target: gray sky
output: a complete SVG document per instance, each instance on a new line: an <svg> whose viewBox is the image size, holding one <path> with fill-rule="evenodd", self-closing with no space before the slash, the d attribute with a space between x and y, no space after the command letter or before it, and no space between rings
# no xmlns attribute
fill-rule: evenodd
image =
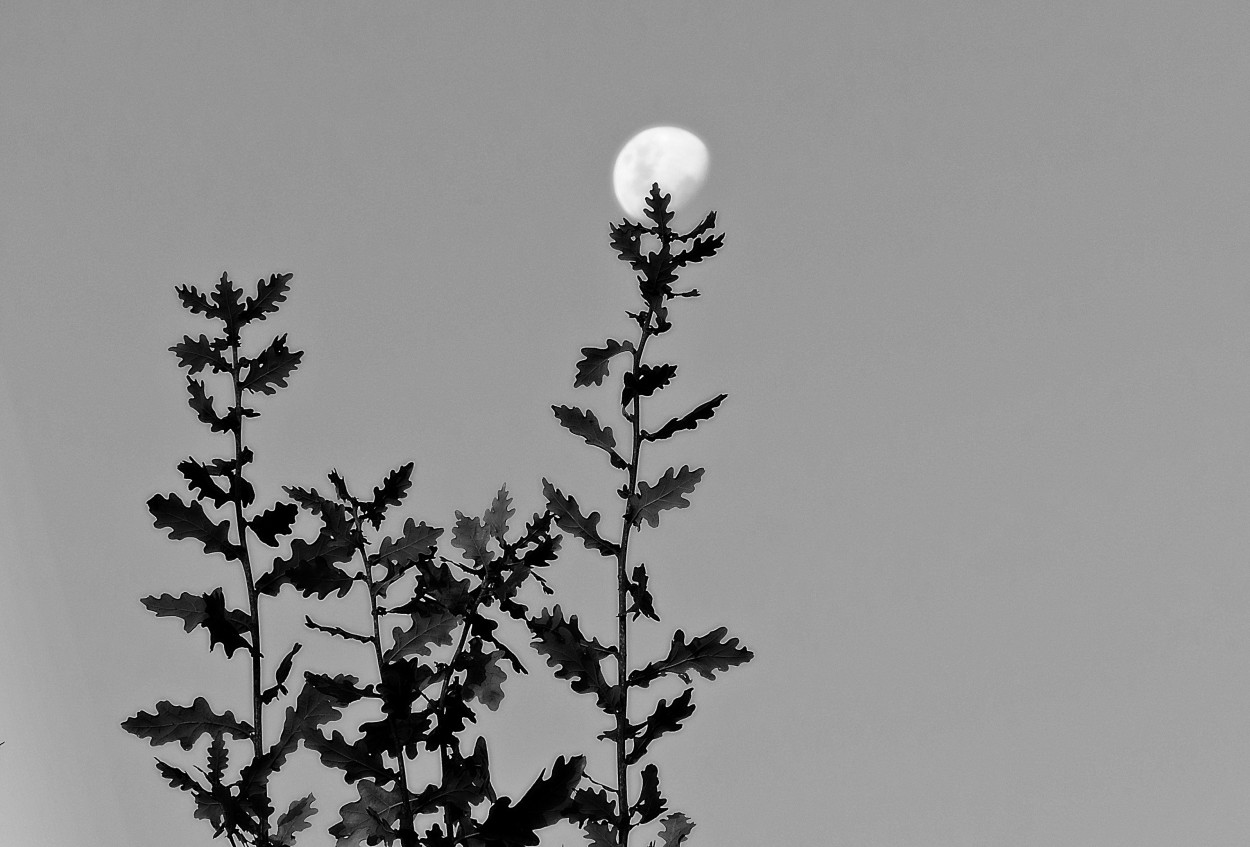
<svg viewBox="0 0 1250 847"><path fill-rule="evenodd" d="M416 461L415 489L400 513L447 526L455 509L478 514L506 481L523 516L538 508L543 475L604 509L614 502L603 460L555 424L550 404L611 405L610 393L571 389L578 349L626 331L632 279L606 245L615 151L637 129L668 122L695 130L712 150L711 176L692 213L715 208L728 238L721 256L687 276L706 296L676 307L676 330L656 350L681 366L670 408L730 393L716 420L653 454L649 475L682 463L708 468L690 509L672 513L643 546L664 623L638 635L643 645L725 624L757 653L755 662L699 687L689 728L657 745L669 802L697 821L691 847L793 843L880 847L1243 845L1250 817L1250 197L1250 15L1240 3L867 3L639 5L8 4L0 17L0 514L0 817L14 846L209 844L211 831L151 767L155 750L116 725L160 698L246 709L245 667L141 608L140 596L225 587L242 604L237 572L152 528L143 501L182 488L176 462L225 450L190 414L170 344L210 326L178 308L173 286L294 272L291 299L262 329L286 333L305 361L250 431L262 500L286 484L318 485L332 466L361 490L404 461ZM604 763L597 711L530 655L531 678L512 681L491 737L503 792L515 795L557 754L585 751ZM562 602L602 638L611 637L610 574L574 543L553 574ZM285 594L273 631L287 634L308 608ZM331 664L327 639L307 640L305 668ZM346 797L327 787L316 832ZM544 845L581 843L563 830Z"/></svg>

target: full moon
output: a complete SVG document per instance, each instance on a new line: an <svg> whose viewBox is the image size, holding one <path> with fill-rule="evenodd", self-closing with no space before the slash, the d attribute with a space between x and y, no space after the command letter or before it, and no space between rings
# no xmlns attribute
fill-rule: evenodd
<svg viewBox="0 0 1250 847"><path fill-rule="evenodd" d="M662 192L671 195L670 210L679 209L696 194L707 176L709 161L708 149L699 138L687 130L669 126L659 126L643 130L628 141L617 156L613 171L613 186L618 202L627 215L636 220L643 219L646 199L653 183L658 183Z"/></svg>

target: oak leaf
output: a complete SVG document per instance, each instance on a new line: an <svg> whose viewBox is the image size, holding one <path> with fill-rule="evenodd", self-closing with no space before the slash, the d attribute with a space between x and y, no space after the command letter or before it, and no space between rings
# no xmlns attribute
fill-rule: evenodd
<svg viewBox="0 0 1250 847"><path fill-rule="evenodd" d="M236 720L230 711L220 715L213 712L205 698L197 697L190 706L178 706L166 701L157 702L154 713L141 712L123 722L122 727L131 734L148 739L153 746L177 741L184 750L190 750L199 737L205 734L225 733L240 739L250 738L253 731L251 726L245 722Z"/></svg>
<svg viewBox="0 0 1250 847"><path fill-rule="evenodd" d="M629 507L634 526L640 526L644 520L652 527L659 526L659 513L663 510L673 508L686 508L691 504L684 496L692 492L704 473L704 468L690 470L689 466L683 466L679 472L670 467L654 486L644 482L639 482L637 492L629 499Z"/></svg>

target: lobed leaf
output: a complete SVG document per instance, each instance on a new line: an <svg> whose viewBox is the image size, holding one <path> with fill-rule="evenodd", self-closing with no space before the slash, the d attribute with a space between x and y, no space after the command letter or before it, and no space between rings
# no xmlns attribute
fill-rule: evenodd
<svg viewBox="0 0 1250 847"><path fill-rule="evenodd" d="M192 458L189 458L178 464L177 468L188 482L189 487L198 500L211 499L215 508L220 508L230 500L230 495L219 486L209 468Z"/></svg>
<svg viewBox="0 0 1250 847"><path fill-rule="evenodd" d="M461 550L463 557L473 561L480 567L494 560L494 554L488 548L491 535L486 526L477 518L472 518L465 516L458 509L455 513L456 522L453 528L453 537L451 544Z"/></svg>
<svg viewBox="0 0 1250 847"><path fill-rule="evenodd" d="M289 282L294 275L287 273L280 275L272 275L267 283L263 278L259 280L257 286L257 294L255 298L250 297L246 299L246 304L239 317L239 322L244 325L254 320L263 320L270 314L278 311L280 304L286 300L286 295L289 290Z"/></svg>
<svg viewBox="0 0 1250 847"><path fill-rule="evenodd" d="M175 766L170 765L156 758L156 766L159 772L174 788L195 794L206 793L204 788L192 777L185 771Z"/></svg>
<svg viewBox="0 0 1250 847"><path fill-rule="evenodd" d="M228 751L226 746L224 734L217 733L212 736L207 756L208 770L207 774L211 785L216 787L221 785L228 765Z"/></svg>
<svg viewBox="0 0 1250 847"><path fill-rule="evenodd" d="M640 224L625 219L621 224L610 224L610 245L617 253L620 259L629 263L634 270L643 271L647 265L641 254L641 236L646 232L646 228Z"/></svg>
<svg viewBox="0 0 1250 847"><path fill-rule="evenodd" d="M569 819L577 823L596 822L611 822L616 820L616 808L614 802L603 789L589 788L577 789L566 815Z"/></svg>
<svg viewBox="0 0 1250 847"><path fill-rule="evenodd" d="M386 784L396 780L397 775L384 764L380 755L372 749L365 739L360 739L351 744L336 730L328 737L320 733L310 734L306 740L306 746L319 754L321 761L325 766L335 768L344 772L344 780L349 783L367 778L379 784Z"/></svg>
<svg viewBox="0 0 1250 847"><path fill-rule="evenodd" d="M414 465L411 461L386 475L382 485L374 488L372 501L361 508L361 515L372 523L375 529L379 528L387 507L401 504L407 492L411 487L411 477Z"/></svg>
<svg viewBox="0 0 1250 847"><path fill-rule="evenodd" d="M303 356L302 351L290 351L286 345L287 334L283 334L275 339L267 349L254 359L249 360L247 374L240 384L241 389L271 395L275 393L279 387L287 387L287 378L295 370Z"/></svg>
<svg viewBox="0 0 1250 847"><path fill-rule="evenodd" d="M671 195L662 193L658 183L653 183L645 202L645 213L648 218L653 221L660 230L665 230L675 214L668 209L671 201Z"/></svg>
<svg viewBox="0 0 1250 847"><path fill-rule="evenodd" d="M578 504L572 496L566 496L544 478L543 483L543 492L548 504L548 509L554 514L557 525L563 530L581 539L587 548L597 550L603 555L608 556L616 555L619 550L619 546L600 537L596 528L602 516L596 511L587 516L582 515Z"/></svg>
<svg viewBox="0 0 1250 847"><path fill-rule="evenodd" d="M459 623L459 618L455 615L443 612L427 616L413 615L410 628L394 627L392 634L393 645L384 655L383 662L390 663L414 654L430 656L431 645L449 645L453 642L452 632Z"/></svg>
<svg viewBox="0 0 1250 847"><path fill-rule="evenodd" d="M695 707L692 701L693 689L688 688L670 704L665 699L660 700L655 710L640 727L642 732L634 737L631 749L626 759L626 763L631 765L637 762L644 756L649 745L663 734L681 729L681 722L694 714Z"/></svg>
<svg viewBox="0 0 1250 847"><path fill-rule="evenodd" d="M151 596L141 599L142 604L159 617L164 616L179 617L183 622L185 631L189 633L197 626L203 626L207 616L205 605L205 595L196 595L185 592L177 597L166 593L159 597ZM239 631L248 631L250 627L251 615L243 610L228 610L226 614L232 625Z"/></svg>
<svg viewBox="0 0 1250 847"><path fill-rule="evenodd" d="M208 631L210 639L210 651L216 646L220 644L228 657L232 657L235 651L240 648L252 649L250 643L242 637L244 633L250 633L251 615L240 610L226 610L223 589L219 587L210 593L202 595L204 619L200 624Z"/></svg>
<svg viewBox="0 0 1250 847"><path fill-rule="evenodd" d="M512 500L508 493L506 485L502 485L497 493L490 507L484 515L482 521L484 526L497 541L502 545L508 529L508 523L511 517L515 514L515 510L511 508Z"/></svg>
<svg viewBox="0 0 1250 847"><path fill-rule="evenodd" d="M634 398L639 397L651 396L656 391L668 385L677 372L677 366L670 364L653 365L640 364L637 369L637 373L631 372L626 372L623 377L623 386L621 398L621 406L628 406Z"/></svg>
<svg viewBox="0 0 1250 847"><path fill-rule="evenodd" d="M673 263L679 267L700 262L715 255L724 242L724 235L717 235L704 238L699 238L694 241L690 248L679 252L673 256Z"/></svg>
<svg viewBox="0 0 1250 847"><path fill-rule="evenodd" d="M665 439L680 431L694 429L700 421L712 418L716 409L726 398L727 394L721 394L716 397L700 405L686 415L672 419L655 432L642 432L641 436L643 440L650 441Z"/></svg>
<svg viewBox="0 0 1250 847"><path fill-rule="evenodd" d="M602 426L593 412L574 407L552 405L552 409L559 422L574 434L584 439L587 443L608 453L611 464L620 469L627 469L629 464L615 451L616 441L612 428Z"/></svg>
<svg viewBox="0 0 1250 847"><path fill-rule="evenodd" d="M476 699L492 711L496 711L504 695L501 685L506 679L506 672L499 661L505 657L505 653L500 649L485 656L481 660L470 665L465 675L463 687L466 694Z"/></svg>
<svg viewBox="0 0 1250 847"><path fill-rule="evenodd" d="M717 212L711 211L700 224L688 232L675 238L675 240L684 242L698 237L716 226Z"/></svg>
<svg viewBox="0 0 1250 847"><path fill-rule="evenodd" d="M275 597L283 585L290 584L307 596L315 594L321 599L336 591L344 597L354 584L353 578L333 565L349 561L354 553L351 538L332 529L324 529L312 543L297 538L292 542L290 557L275 560L271 571L260 577L256 583L256 590Z"/></svg>
<svg viewBox="0 0 1250 847"><path fill-rule="evenodd" d="M631 600L630 606L625 612L633 614L633 620L637 620L639 616L645 616L658 622L660 619L654 609L653 598L648 589L649 578L645 570L645 565L641 563L635 567L631 578L627 579L625 585Z"/></svg>
<svg viewBox="0 0 1250 847"><path fill-rule="evenodd" d="M594 638L588 638L581 631L575 614L566 620L558 604L552 609L526 622L534 637L534 648L546 656L548 666L556 668L555 676L568 680L574 692L596 694L598 705L606 711L611 709L620 696L615 688L608 685L601 666L602 659L613 652Z"/></svg>
<svg viewBox="0 0 1250 847"><path fill-rule="evenodd" d="M309 820L318 810L313 806L314 796L310 794L303 798L293 801L287 810L277 820L277 826L274 836L277 844L287 847L295 844L295 834L312 826Z"/></svg>
<svg viewBox="0 0 1250 847"><path fill-rule="evenodd" d="M298 515L298 509L294 504L286 503L278 503L261 514L247 521L248 525L260 541L271 547L279 546L278 537L289 535Z"/></svg>
<svg viewBox="0 0 1250 847"><path fill-rule="evenodd" d="M430 527L423 522L417 525L412 517L407 519L402 536L394 541L387 537L381 543L378 555L380 559L394 561L402 565L410 563L429 555L434 551L436 541L444 530Z"/></svg>
<svg viewBox="0 0 1250 847"><path fill-rule="evenodd" d="M219 317L217 309L204 294L199 291L194 285L184 285L180 287L176 287L176 291L183 306L194 314L205 314L211 318Z"/></svg>
<svg viewBox="0 0 1250 847"><path fill-rule="evenodd" d="M648 764L643 769L640 793L637 801L631 809L631 815L635 814L639 816L636 825L643 825L655 819L666 810L666 802L659 792L659 783L658 768L653 764Z"/></svg>
<svg viewBox="0 0 1250 847"><path fill-rule="evenodd" d="M541 843L536 831L562 820L564 810L571 806L574 791L584 772L585 758L581 755L567 760L560 756L552 766L550 776L541 775L514 806L506 796L496 801L476 834L489 847L532 847Z"/></svg>
<svg viewBox="0 0 1250 847"><path fill-rule="evenodd" d="M197 339L193 339L189 336L184 336L183 341L169 348L170 352L175 353L179 360L179 367L188 368L188 374L196 374L206 366L215 372L223 372L229 369L229 365L225 358L217 351L207 337L201 334Z"/></svg>
<svg viewBox="0 0 1250 847"><path fill-rule="evenodd" d="M202 543L207 554L220 553L228 559L241 560L241 549L229 540L229 520L218 524L211 520L198 502L184 503L174 494L166 496L155 495L147 501L148 508L153 517L156 528L169 530L168 537L175 540L194 538Z"/></svg>
<svg viewBox="0 0 1250 847"><path fill-rule="evenodd" d="M388 843L393 839L393 826L397 821L403 805L401 794L382 788L365 778L356 782L359 799L341 807L339 822L330 827L329 833L336 838L335 847L358 847L363 844L376 844L384 840Z"/></svg>
<svg viewBox="0 0 1250 847"><path fill-rule="evenodd" d="M584 833L589 840L588 847L617 847L618 842L615 829L609 824L601 822L587 822L583 827Z"/></svg>
<svg viewBox="0 0 1250 847"><path fill-rule="evenodd" d="M724 640L728 630L722 626L687 643L683 632L679 628L674 635L668 656L664 659L649 664L643 668L630 673L628 683L632 686L646 686L653 680L665 674L676 674L686 682L690 683L690 672L696 672L706 679L713 680L716 672L723 672L733 666L745 663L755 656L749 649L738 645L737 637Z"/></svg>
<svg viewBox="0 0 1250 847"><path fill-rule="evenodd" d="M277 739L266 753L250 762L241 776L242 783L263 787L271 775L277 772L285 763L288 755L296 750L300 742L316 736L320 726L340 718L342 702L328 695L309 679L310 674L306 674L305 682L294 705L288 706L282 730ZM346 677L354 682L355 677Z"/></svg>
<svg viewBox="0 0 1250 847"><path fill-rule="evenodd" d="M240 301L243 292L235 286L224 272L211 296L216 308L216 316L225 321L228 327L235 326L239 323L238 318L243 314L243 307Z"/></svg>
<svg viewBox="0 0 1250 847"><path fill-rule="evenodd" d="M205 698L197 697L191 706L177 706L167 701L158 702L153 713L141 712L123 722L122 727L131 734L148 739L153 746L177 741L184 750L190 750L199 737L205 734L226 733L235 738L250 738L254 730L245 722L236 720L230 711L220 715L213 712Z"/></svg>
<svg viewBox="0 0 1250 847"><path fill-rule="evenodd" d="M209 426L212 432L231 432L239 419L238 415L223 417L216 413L212 400L206 393L205 385L202 381L188 377L187 383L190 396L187 404L195 411L199 420Z"/></svg>
<svg viewBox="0 0 1250 847"><path fill-rule="evenodd" d="M660 834L660 847L680 847L688 837L695 825L684 813L676 812L664 818L664 827Z"/></svg>
<svg viewBox="0 0 1250 847"><path fill-rule="evenodd" d="M609 339L602 348L590 347L581 348L583 359L577 363L577 375L574 386L579 387L591 385L600 385L607 375L611 359L623 351L633 352L635 348L631 341L618 341Z"/></svg>
<svg viewBox="0 0 1250 847"><path fill-rule="evenodd" d="M705 471L701 468L691 471L688 466L683 466L679 472L670 467L654 486L644 482L639 482L636 494L630 497L628 509L634 525L639 527L644 520L652 527L657 527L659 523L659 513L665 509L676 508L687 508L690 504L684 495L691 494Z"/></svg>

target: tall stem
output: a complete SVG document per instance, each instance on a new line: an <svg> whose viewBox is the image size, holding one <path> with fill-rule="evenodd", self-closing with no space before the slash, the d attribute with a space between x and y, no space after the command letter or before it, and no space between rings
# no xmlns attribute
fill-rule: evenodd
<svg viewBox="0 0 1250 847"><path fill-rule="evenodd" d="M402 847L419 847L414 827L412 806L406 771L405 757L393 717L388 715L387 720L394 746L399 776L399 785L403 806L403 815L400 821L400 838ZM380 680L382 676L384 664L377 605L369 562L362 541L358 539L357 550L361 554L364 578L366 584L370 607L370 617L372 624L372 641ZM353 523L358 529L359 523L358 513L353 505Z"/></svg>
<svg viewBox="0 0 1250 847"><path fill-rule="evenodd" d="M242 502L243 458L242 433L243 415L239 414L234 430L235 452L234 475L231 488L239 539L241 562L245 578L249 601L252 666L252 693L254 726L253 743L255 759L259 760L264 754L262 714L262 689L261 640L259 620L259 602L254 580L247 543L247 534ZM238 349L239 343L237 333L231 331L232 380L234 392L234 409L242 409L242 388L239 378ZM269 847L268 819L260 819L259 847Z"/></svg>
<svg viewBox="0 0 1250 847"><path fill-rule="evenodd" d="M628 730L628 625L627 610L628 588L628 547L634 516L627 506L622 518L621 539L617 559L617 621L618 635L616 649L619 697L616 709L617 818L617 842L620 847L627 847L631 825L630 820L627 778L628 772L626 742ZM636 395L632 398L628 419L631 425L632 444L628 472L628 492L631 499L636 490L642 443L640 397ZM632 374L637 377L646 343L650 335L650 325L654 310L653 306L648 311L632 361Z"/></svg>

